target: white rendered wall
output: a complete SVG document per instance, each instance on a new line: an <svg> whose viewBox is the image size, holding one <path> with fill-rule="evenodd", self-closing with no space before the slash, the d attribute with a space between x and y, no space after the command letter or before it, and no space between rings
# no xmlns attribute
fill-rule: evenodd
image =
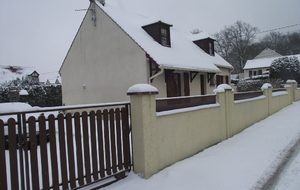
<svg viewBox="0 0 300 190"><path fill-rule="evenodd" d="M130 100L125 93L129 87L137 83L148 83L148 77L146 58L144 51L113 21L100 9L96 5L96 27L91 19L91 12L88 12L73 42L60 71L62 78L62 83L63 103L67 105L124 101Z"/></svg>

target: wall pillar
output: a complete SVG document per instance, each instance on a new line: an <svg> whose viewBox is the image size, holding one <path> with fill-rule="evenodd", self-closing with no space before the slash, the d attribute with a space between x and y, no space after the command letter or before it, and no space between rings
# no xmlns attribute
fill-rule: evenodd
<svg viewBox="0 0 300 190"><path fill-rule="evenodd" d="M226 129L223 132L224 139L221 140L223 140L227 139L231 136L231 132L230 128L231 124L231 115L232 111L234 104L233 90L229 85L225 84L221 84L213 91L217 94L216 99L216 100L220 105L220 128L222 129Z"/></svg>
<svg viewBox="0 0 300 190"><path fill-rule="evenodd" d="M158 90L154 87L148 84L138 84L133 86L128 89L127 95L130 95L131 111L132 131L133 165L134 172L138 174L143 178L147 179L159 171L158 162L158 150L157 152L158 143L156 125L156 104L155 95L158 94Z"/></svg>
<svg viewBox="0 0 300 190"><path fill-rule="evenodd" d="M296 93L295 95L297 87L297 82L294 80L287 80L286 83L288 85L292 88L291 89L292 102L290 103L295 102L296 102Z"/></svg>
<svg viewBox="0 0 300 190"><path fill-rule="evenodd" d="M272 114L271 111L272 91L272 85L268 83L265 83L261 88L262 91L263 89L263 95L266 96L268 107L267 105L268 111L268 116L270 116Z"/></svg>

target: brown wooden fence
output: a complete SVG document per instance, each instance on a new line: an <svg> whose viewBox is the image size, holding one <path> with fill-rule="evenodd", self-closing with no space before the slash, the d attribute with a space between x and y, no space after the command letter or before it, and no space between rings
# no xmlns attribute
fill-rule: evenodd
<svg viewBox="0 0 300 190"><path fill-rule="evenodd" d="M253 98L263 95L263 91L252 91L250 92L242 92L234 93L234 100L241 100L246 99Z"/></svg>
<svg viewBox="0 0 300 190"><path fill-rule="evenodd" d="M105 180L110 183L125 177L131 168L129 134L129 103L123 103L121 104L102 105L71 107L62 107L51 109L43 109L44 112L36 111L0 114L0 116L8 114L12 116L7 122L0 120L0 190L13 189L75 189L93 184L93 188L87 188L91 189L107 184L102 182ZM67 109L93 109L103 106L114 106L114 108L94 111L86 111L71 113L50 114L47 116L46 112L61 111ZM31 114L41 114L39 117L29 116ZM96 181L99 185L95 185Z"/></svg>
<svg viewBox="0 0 300 190"><path fill-rule="evenodd" d="M279 88L275 89L272 89L272 93L273 92L286 91L286 89L284 88Z"/></svg>
<svg viewBox="0 0 300 190"><path fill-rule="evenodd" d="M157 112L170 110L184 108L197 106L209 104L215 104L216 102L216 95L203 95L201 96L189 96L185 97L167 98L157 99L156 102L156 110Z"/></svg>

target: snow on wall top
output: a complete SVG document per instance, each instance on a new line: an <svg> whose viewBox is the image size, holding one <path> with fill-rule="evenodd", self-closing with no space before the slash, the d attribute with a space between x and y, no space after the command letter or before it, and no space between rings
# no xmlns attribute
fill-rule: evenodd
<svg viewBox="0 0 300 190"><path fill-rule="evenodd" d="M131 93L146 92L158 92L158 89L151 85L147 84L136 84L132 86L128 89L127 93Z"/></svg>
<svg viewBox="0 0 300 190"><path fill-rule="evenodd" d="M279 57L264 58L260 59L250 60L247 61L244 67L244 71L246 69L248 69L263 68L270 67L273 61L276 59L284 57L289 57L296 56L300 61L300 54L298 54L296 55L285 56Z"/></svg>
<svg viewBox="0 0 300 190"><path fill-rule="evenodd" d="M96 4L109 16L136 42L139 46L157 62L161 67L169 69L176 69L193 71L214 72L221 72L217 66L233 69L233 67L227 62L218 55L214 56L214 57L207 54L190 40L187 36L190 36L190 32L186 32L179 29L174 26L170 28L171 38L171 47L165 47L156 42L147 32L142 29L142 26L160 21L172 25L168 20L167 22L158 17L148 18L144 16L137 14L128 12L121 8L113 5L108 2L104 7L96 1Z"/></svg>

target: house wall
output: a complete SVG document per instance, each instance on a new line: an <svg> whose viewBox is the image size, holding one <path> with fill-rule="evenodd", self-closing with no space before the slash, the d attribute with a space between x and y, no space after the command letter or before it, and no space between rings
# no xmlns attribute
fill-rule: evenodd
<svg viewBox="0 0 300 190"><path fill-rule="evenodd" d="M129 100L125 93L130 86L137 83L148 83L149 71L147 71L146 56L144 51L112 20L96 5L96 27L91 19L92 11L87 12L85 17L72 44L60 70L62 78L62 85L63 103L66 105L123 101Z"/></svg>
<svg viewBox="0 0 300 190"><path fill-rule="evenodd" d="M244 70L244 78L246 78L251 77L249 75L249 71L252 71L253 74L253 70L254 71L262 70L262 73L268 70L270 68L256 68L258 69L255 68L253 69L248 69Z"/></svg>
<svg viewBox="0 0 300 190"><path fill-rule="evenodd" d="M204 75L204 81L205 85L204 90L205 88L205 93L209 92L211 95L214 88L215 90L215 86L211 87L210 87L208 82L207 81L207 74L205 73L199 73L194 79L193 81L189 83L190 87L190 95L192 96L196 95L200 95L201 90L200 75ZM154 80L150 84L158 89L160 93L155 97L159 98L163 98L167 97L167 92L164 73L154 78ZM185 71L175 71L175 73L180 73L181 83L181 94L184 95L184 79L183 79Z"/></svg>
<svg viewBox="0 0 300 190"><path fill-rule="evenodd" d="M293 102L293 95L296 89L294 83L286 87L286 92L276 92L272 93L272 88L264 89L264 95L259 97L245 100L234 101L234 95L230 88L217 92L217 104L206 105L185 109L172 110L156 113L156 106L155 95L145 92L134 94L133 92L130 97L131 101L132 135L134 171L147 178L156 173L160 170L176 162L191 156L225 139L229 138L255 123L274 113Z"/></svg>
<svg viewBox="0 0 300 190"><path fill-rule="evenodd" d="M162 74L154 78L154 80L150 84L158 89L160 93L157 95L155 96L158 98L163 98L167 97L167 91L166 89L165 76L163 72Z"/></svg>
<svg viewBox="0 0 300 190"><path fill-rule="evenodd" d="M200 95L201 91L200 75L202 73L198 73L195 78L194 78L192 82L190 82L190 94L191 96L196 95ZM204 80L206 80L205 77Z"/></svg>

